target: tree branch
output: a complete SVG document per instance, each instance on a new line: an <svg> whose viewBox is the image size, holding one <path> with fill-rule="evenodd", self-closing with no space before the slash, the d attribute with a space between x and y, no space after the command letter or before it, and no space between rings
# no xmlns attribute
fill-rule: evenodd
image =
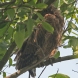
<svg viewBox="0 0 78 78"><path fill-rule="evenodd" d="M33 65L23 68L20 70L19 70L16 72L4 78L16 78L20 75L29 70L35 67L41 67L46 66L52 63L50 62L52 61L48 60L43 63L42 63L39 65L40 62L44 60L42 60L37 63ZM60 57L59 58L54 60L53 63L55 63L68 60L74 59L78 58L78 55L72 55L68 56ZM51 58L52 60L54 59L52 58Z"/></svg>
<svg viewBox="0 0 78 78"><path fill-rule="evenodd" d="M6 63L12 52L16 46L15 42L13 42L6 52L4 56L0 62L0 72Z"/></svg>
<svg viewBox="0 0 78 78"><path fill-rule="evenodd" d="M44 62L37 66L38 67L40 67L47 66L53 63L56 63L64 61L70 60L78 58L78 54L76 55L72 55L61 57L57 58L59 59L54 59L54 61L52 57L50 61L50 59ZM51 62L52 59L52 63Z"/></svg>

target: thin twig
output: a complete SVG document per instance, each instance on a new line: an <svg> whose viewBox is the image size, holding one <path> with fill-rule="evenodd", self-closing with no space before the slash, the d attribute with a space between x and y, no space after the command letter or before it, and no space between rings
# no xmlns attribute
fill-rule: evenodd
<svg viewBox="0 0 78 78"><path fill-rule="evenodd" d="M40 77L46 68L47 67L46 65L38 77L39 78L40 78Z"/></svg>
<svg viewBox="0 0 78 78"><path fill-rule="evenodd" d="M73 71L77 73L78 73L78 71L72 70Z"/></svg>
<svg viewBox="0 0 78 78"><path fill-rule="evenodd" d="M57 75L59 71L59 70L58 68L56 75L55 73L54 78L56 78Z"/></svg>

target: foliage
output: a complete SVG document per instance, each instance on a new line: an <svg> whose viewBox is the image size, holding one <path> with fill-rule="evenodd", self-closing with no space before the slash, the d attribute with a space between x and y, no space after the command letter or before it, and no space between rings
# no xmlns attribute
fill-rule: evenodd
<svg viewBox="0 0 78 78"><path fill-rule="evenodd" d="M68 76L63 74L57 73L59 74L55 74L48 77L50 78L71 78Z"/></svg>
<svg viewBox="0 0 78 78"><path fill-rule="evenodd" d="M46 22L42 22L42 20L44 20L43 16L41 15L39 11L41 11L49 5L49 0L39 0L41 1L35 0L0 0L0 60L1 62L3 58L6 53L7 49L9 48L13 41L15 41L15 42L17 46L17 48L21 48L22 45L25 38L29 38L27 37L30 36L32 32L34 27L38 24L36 23L42 23L44 28L48 31L52 33L53 32L53 28L47 23ZM65 48L67 48L71 47L73 51L73 54L78 54L78 37L77 39L78 33L77 34L78 30L78 8L76 6L77 1L75 0L57 0L52 4L56 5L54 6L61 10L62 15L64 16L65 22L65 27L62 40L63 45L61 45ZM7 59L8 57L9 63L9 67L12 66L14 66L12 62L14 61L9 57L6 56ZM60 74L58 74L57 75L58 77L55 78L58 78L59 77L59 75L61 76L62 78L68 78L70 77L62 77L62 76L65 76ZM58 58L60 54L59 51L54 58ZM6 76L6 72L3 71L3 77ZM9 55L13 54L12 53L11 51ZM13 52L15 52L16 49L15 48ZM53 76L50 77L53 78L54 74ZM67 42L65 45L66 40ZM38 18L35 18L36 17Z"/></svg>

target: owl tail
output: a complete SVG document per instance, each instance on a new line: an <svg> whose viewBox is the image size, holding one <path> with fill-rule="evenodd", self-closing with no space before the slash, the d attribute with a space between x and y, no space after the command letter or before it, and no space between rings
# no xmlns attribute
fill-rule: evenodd
<svg viewBox="0 0 78 78"><path fill-rule="evenodd" d="M35 78L36 74L36 68L33 68L35 69L29 70L29 74L34 78Z"/></svg>

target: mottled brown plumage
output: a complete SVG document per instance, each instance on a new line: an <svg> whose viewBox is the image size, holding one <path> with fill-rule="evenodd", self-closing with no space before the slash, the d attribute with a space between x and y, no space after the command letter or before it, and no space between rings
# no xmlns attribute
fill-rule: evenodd
<svg viewBox="0 0 78 78"><path fill-rule="evenodd" d="M48 59L55 54L57 48L59 47L62 35L64 23L63 17L62 17L57 9L52 5L51 5L42 11L42 15L44 16L46 22L47 22L51 25L53 26L54 30L53 34L47 31L43 28L42 24L38 24L34 30L33 31L30 37L24 41L24 42L21 48L18 52L15 59L16 59L17 63L16 61L16 69L18 69L18 70L22 68L30 65L33 64L37 63L37 62L46 56L49 55L49 56L50 57L46 58L46 60Z"/></svg>

